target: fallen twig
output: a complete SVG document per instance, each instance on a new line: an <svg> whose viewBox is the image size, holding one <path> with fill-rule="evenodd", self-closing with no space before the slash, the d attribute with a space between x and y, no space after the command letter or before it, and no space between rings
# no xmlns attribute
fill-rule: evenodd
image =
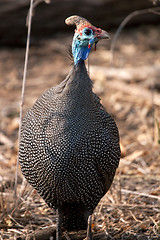
<svg viewBox="0 0 160 240"><path fill-rule="evenodd" d="M159 200L160 200L160 197L153 195L139 192L128 190L124 189L120 190L123 192L121 193L128 194L132 194L146 197L153 198Z"/></svg>
<svg viewBox="0 0 160 240"><path fill-rule="evenodd" d="M37 230L33 233L35 234L30 234L27 236L27 240L48 240L52 239L55 240L56 238L56 228L54 227L49 227L39 230ZM68 239L75 240L83 240L86 236L86 231L80 231L78 232L71 232L63 235L62 239L65 240L67 235ZM104 240L108 239L107 238L105 233L97 233L95 234L94 235L94 240L100 240L98 239ZM22 237L18 237L17 240L26 240L26 236Z"/></svg>

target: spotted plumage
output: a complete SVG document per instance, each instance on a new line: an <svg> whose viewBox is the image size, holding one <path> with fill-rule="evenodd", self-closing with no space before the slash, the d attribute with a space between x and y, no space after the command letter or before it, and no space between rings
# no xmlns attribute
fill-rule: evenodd
<svg viewBox="0 0 160 240"><path fill-rule="evenodd" d="M21 135L19 154L19 158L22 171L27 180L38 192L50 207L54 209L58 209L59 218L57 224L57 240L61 240L61 229L74 230L86 229L88 217L92 214L94 209L100 200L109 189L113 180L120 156L119 139L118 131L115 123L111 116L106 112L99 99L92 91L92 83L88 75L84 62L83 56L80 52L87 48L92 39L92 45L105 36L105 31L101 30L101 37L98 29L98 35L94 30L88 40L85 34L81 40L75 32L72 49L74 60L74 66L64 81L56 87L52 87L41 96L27 113L23 121ZM86 31L86 19L81 19L77 16L72 16L68 21L73 23L73 18L78 26L83 21ZM79 55L75 54L75 46L78 46ZM82 42L85 38L85 44L78 44L74 41Z"/></svg>

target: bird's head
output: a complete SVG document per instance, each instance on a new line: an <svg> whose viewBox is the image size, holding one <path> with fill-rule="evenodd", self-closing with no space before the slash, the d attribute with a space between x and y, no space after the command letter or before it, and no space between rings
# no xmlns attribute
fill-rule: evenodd
<svg viewBox="0 0 160 240"><path fill-rule="evenodd" d="M74 63L75 65L80 62L87 59L88 56L93 45L94 44L95 44L95 48L96 50L96 45L100 39L105 39L110 37L106 31L96 27L92 25L89 21L82 17L74 15L75 16L68 17L65 21L66 24L69 25L76 25L76 28L75 33L73 38L72 47L72 52L74 60Z"/></svg>

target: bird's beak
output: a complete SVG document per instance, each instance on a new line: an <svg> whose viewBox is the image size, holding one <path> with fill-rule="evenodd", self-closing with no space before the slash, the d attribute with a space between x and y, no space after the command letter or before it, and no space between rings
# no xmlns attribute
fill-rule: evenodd
<svg viewBox="0 0 160 240"><path fill-rule="evenodd" d="M109 38L109 34L104 30L101 30L103 31L99 34L98 38L101 39L105 39Z"/></svg>
<svg viewBox="0 0 160 240"><path fill-rule="evenodd" d="M98 40L105 39L109 38L109 35L106 31L99 28L100 29L97 29L96 33L96 37Z"/></svg>

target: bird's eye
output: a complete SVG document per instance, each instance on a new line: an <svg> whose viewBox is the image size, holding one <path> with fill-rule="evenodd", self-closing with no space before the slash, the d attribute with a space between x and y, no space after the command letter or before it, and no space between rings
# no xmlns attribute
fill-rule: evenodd
<svg viewBox="0 0 160 240"><path fill-rule="evenodd" d="M88 35L89 36L92 32L92 30L88 28L84 29L84 34Z"/></svg>

